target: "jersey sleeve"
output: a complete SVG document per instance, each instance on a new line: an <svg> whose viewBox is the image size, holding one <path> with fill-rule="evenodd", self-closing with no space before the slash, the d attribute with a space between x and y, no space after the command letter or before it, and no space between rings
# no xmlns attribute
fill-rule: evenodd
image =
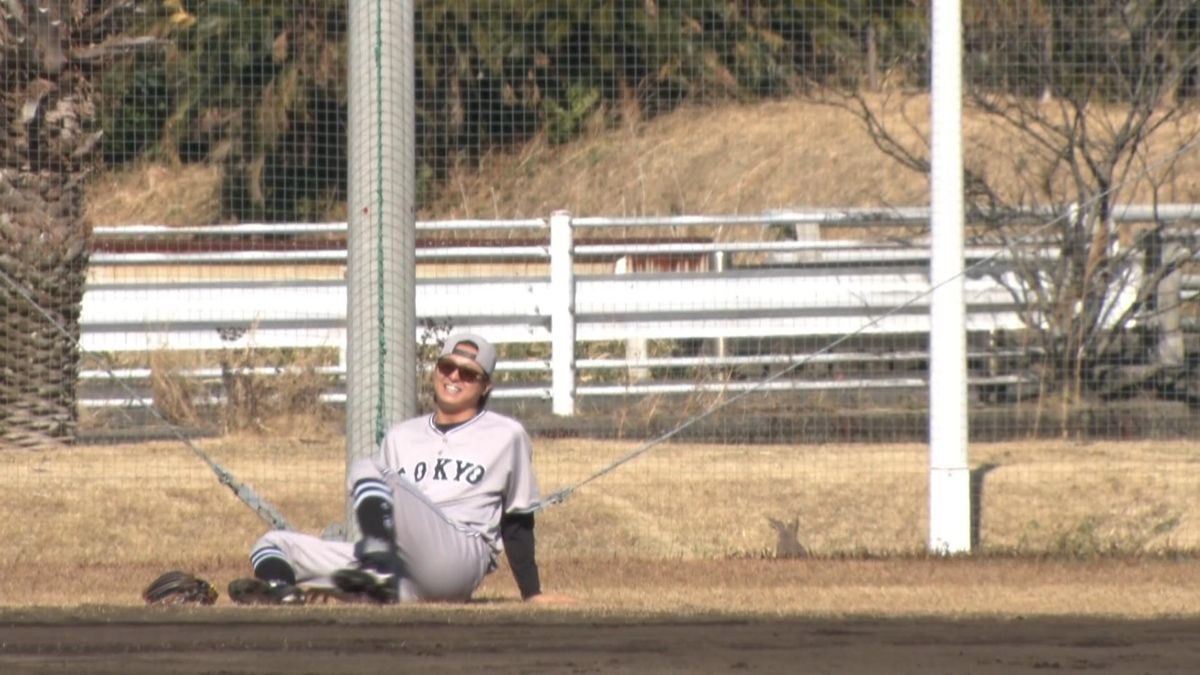
<svg viewBox="0 0 1200 675"><path fill-rule="evenodd" d="M532 463L532 442L527 432L521 427L514 435L512 442L511 464L504 496L503 513L516 513L531 512L540 502L540 491Z"/></svg>

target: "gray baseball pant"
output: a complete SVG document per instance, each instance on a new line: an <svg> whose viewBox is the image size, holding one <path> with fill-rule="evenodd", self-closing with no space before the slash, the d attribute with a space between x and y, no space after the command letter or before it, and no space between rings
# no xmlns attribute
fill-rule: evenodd
<svg viewBox="0 0 1200 675"><path fill-rule="evenodd" d="M466 601L495 565L493 552L482 536L451 521L412 483L391 473L385 474L376 460L357 460L351 467L348 478L350 487L366 477L384 481L391 487L397 549L406 571L400 582L400 602L440 600L445 601ZM309 534L279 530L266 532L255 544L254 551L273 546L282 551L295 572L298 584L330 586L333 572L356 565L352 543L326 540Z"/></svg>

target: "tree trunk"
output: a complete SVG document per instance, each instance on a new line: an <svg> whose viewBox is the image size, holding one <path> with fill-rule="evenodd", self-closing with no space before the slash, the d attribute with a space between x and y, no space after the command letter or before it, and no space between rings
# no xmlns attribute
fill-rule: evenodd
<svg viewBox="0 0 1200 675"><path fill-rule="evenodd" d="M78 372L79 316L87 258L87 235L78 218L80 186L68 184L69 179L54 171L35 172L6 168L0 170L0 274L3 279L0 289L0 369L0 447L26 447L73 439L76 429L75 385Z"/></svg>
<svg viewBox="0 0 1200 675"><path fill-rule="evenodd" d="M28 447L73 440L77 428L76 383L79 366L79 319L88 252L88 231L82 220L82 180L90 167L90 156L99 139L88 66L71 60L72 29L86 24L65 0L6 0L3 19L0 23L0 143L0 337L0 448Z"/></svg>

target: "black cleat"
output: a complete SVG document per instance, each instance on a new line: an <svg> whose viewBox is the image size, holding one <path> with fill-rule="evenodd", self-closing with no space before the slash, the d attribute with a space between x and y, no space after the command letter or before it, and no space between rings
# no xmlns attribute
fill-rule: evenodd
<svg viewBox="0 0 1200 675"><path fill-rule="evenodd" d="M240 578L231 582L228 587L229 596L234 603L244 605L304 605L306 600L304 591L295 585L280 581L267 581L255 578Z"/></svg>
<svg viewBox="0 0 1200 675"><path fill-rule="evenodd" d="M361 597L380 604L392 604L399 601L399 584L401 576L402 563L394 553L384 552L365 554L360 560L357 567L347 568L335 572L332 578L338 589L344 593Z"/></svg>

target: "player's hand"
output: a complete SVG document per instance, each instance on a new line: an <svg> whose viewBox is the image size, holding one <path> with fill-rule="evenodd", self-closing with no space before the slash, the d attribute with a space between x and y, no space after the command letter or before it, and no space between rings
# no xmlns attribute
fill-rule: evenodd
<svg viewBox="0 0 1200 675"><path fill-rule="evenodd" d="M547 605L569 605L579 603L575 597L558 593L540 593L526 599L525 602L530 604Z"/></svg>

